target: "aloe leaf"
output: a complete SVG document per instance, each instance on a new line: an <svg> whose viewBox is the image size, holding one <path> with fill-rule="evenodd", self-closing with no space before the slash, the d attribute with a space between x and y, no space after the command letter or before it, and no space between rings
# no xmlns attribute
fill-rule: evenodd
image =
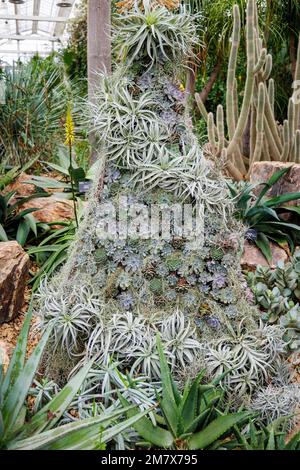
<svg viewBox="0 0 300 470"><path fill-rule="evenodd" d="M270 243L266 235L262 233L258 233L257 240L256 238L255 243L257 246L261 251L268 262L270 265L272 261L272 254L271 250Z"/></svg>
<svg viewBox="0 0 300 470"><path fill-rule="evenodd" d="M242 413L230 414L225 416L221 416L217 418L207 425L206 428L199 432L194 434L188 441L188 446L190 450L203 449L207 448L209 446L221 436L229 431L232 427L245 419L250 414L246 412L240 412Z"/></svg>
<svg viewBox="0 0 300 470"><path fill-rule="evenodd" d="M264 187L260 193L256 202L255 205L256 207L260 202L261 200L264 196L269 190L273 186L287 173L290 171L290 167L286 168L284 168L274 173L269 179L266 183L263 183Z"/></svg>
<svg viewBox="0 0 300 470"><path fill-rule="evenodd" d="M6 233L1 223L0 225L0 241L4 242L8 241L8 238Z"/></svg>
<svg viewBox="0 0 300 470"><path fill-rule="evenodd" d="M2 384L1 389L2 400L4 401L10 389L12 388L23 369L25 361L27 345L29 331L32 318L33 310L32 301L31 301L26 315L24 321L22 328L17 340L16 346L15 348Z"/></svg>
<svg viewBox="0 0 300 470"><path fill-rule="evenodd" d="M28 237L28 235L30 231L30 226L28 222L24 219L22 220L21 220L18 226L18 228L16 236L16 241L22 246L24 246Z"/></svg>
<svg viewBox="0 0 300 470"><path fill-rule="evenodd" d="M30 422L24 429L21 436L23 438L27 437L33 433L41 433L42 431L50 429L54 427L73 400L76 394L79 390L89 371L95 360L91 360L68 382L58 394L34 416Z"/></svg>
<svg viewBox="0 0 300 470"><path fill-rule="evenodd" d="M24 367L19 373L14 384L7 395L4 401L2 410L6 436L12 431L19 413L23 405L36 372L43 352L52 330L52 325L46 330L34 351L29 358Z"/></svg>
<svg viewBox="0 0 300 470"><path fill-rule="evenodd" d="M134 425L134 428L139 435L145 440L158 447L165 448L171 448L174 442L174 439L171 433L167 430L159 426L154 426L151 420L145 417L144 417ZM127 415L129 418L138 414L139 410L135 405L135 407L127 411ZM119 398L123 406L129 406L129 403L123 396L119 395Z"/></svg>
<svg viewBox="0 0 300 470"><path fill-rule="evenodd" d="M100 416L76 421L44 432L40 434L20 441L16 441L8 446L10 450L35 450L39 449L52 450L94 450L100 442L104 443L109 441L114 437L135 424L140 419L148 413L148 410L140 413L116 425L108 430L102 428L109 425L128 409L121 409L111 413L104 413Z"/></svg>
<svg viewBox="0 0 300 470"><path fill-rule="evenodd" d="M264 204L269 207L272 207L281 205L287 202L288 202L300 199L300 192L295 192L293 193L289 193L278 196L272 198L267 200Z"/></svg>

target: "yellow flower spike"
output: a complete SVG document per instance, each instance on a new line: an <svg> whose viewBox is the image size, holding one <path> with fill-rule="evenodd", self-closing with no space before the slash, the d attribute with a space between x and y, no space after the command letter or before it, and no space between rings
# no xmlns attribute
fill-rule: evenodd
<svg viewBox="0 0 300 470"><path fill-rule="evenodd" d="M185 88L183 84L181 83L179 86L180 91L184 92L185 90Z"/></svg>
<svg viewBox="0 0 300 470"><path fill-rule="evenodd" d="M72 117L70 103L68 106L66 118L65 129L65 137L66 135L65 145L72 146L75 140L74 123Z"/></svg>

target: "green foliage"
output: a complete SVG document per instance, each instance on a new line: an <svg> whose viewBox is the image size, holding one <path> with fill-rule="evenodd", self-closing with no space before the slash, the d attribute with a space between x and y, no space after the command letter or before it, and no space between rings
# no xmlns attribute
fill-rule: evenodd
<svg viewBox="0 0 300 470"><path fill-rule="evenodd" d="M300 192L290 193L275 197L267 198L265 197L267 193L283 176L287 174L290 168L286 168L273 174L268 181L264 183L263 188L257 196L253 195L253 190L257 185L246 184L243 190L239 191L234 185L228 184L232 196L235 203L235 212L236 218L244 223L248 228L248 234L245 235L255 243L262 252L268 262L272 261L270 241L283 245L289 245L292 251L296 245L300 238L300 225L286 221L286 215L291 214L298 216L300 212L298 207L285 205L288 202L300 199Z"/></svg>
<svg viewBox="0 0 300 470"><path fill-rule="evenodd" d="M47 235L39 245L31 248L28 250L28 254L32 257L34 256L37 264L40 268L30 281L34 292L39 286L41 281L44 276L50 276L60 267L66 262L70 247L75 238L77 227L76 220L68 222L59 221L47 224L50 228ZM82 216L82 206L79 206L78 216L79 222ZM56 227L51 228L51 226L61 225L61 229Z"/></svg>
<svg viewBox="0 0 300 470"><path fill-rule="evenodd" d="M0 195L0 241L16 240L21 246L25 245L31 231L37 238L38 226L33 214L39 208L30 208L22 210L22 206L27 202L33 199L50 196L45 192L36 193L27 197L16 198L14 201L15 192L11 191L4 195Z"/></svg>
<svg viewBox="0 0 300 470"><path fill-rule="evenodd" d="M51 325L40 340L33 353L26 362L26 354L28 334L32 315L32 307L30 306L8 369L4 376L3 371L3 364L0 362L0 449L16 450L57 449L65 450L86 449L97 449L99 436L101 432L101 443L104 444L133 424L148 412L141 413L116 425L113 424L115 419L131 409L116 409L111 412L105 412L98 416L77 421L65 425L57 426L63 414L70 406L76 394L79 390L92 366L94 361L89 361L66 385L61 391L35 414L29 417L26 407L26 400L31 384L38 369L39 363L50 334L52 326Z"/></svg>
<svg viewBox="0 0 300 470"><path fill-rule="evenodd" d="M52 62L49 66L50 59L45 62L36 58L27 64L18 64L11 70L2 72L0 80L4 81L4 103L0 108L0 123L1 131L0 142L4 150L4 161L12 165L22 165L35 156L47 158L52 154L56 142L62 134L61 119L64 115L67 94L59 66Z"/></svg>
<svg viewBox="0 0 300 470"><path fill-rule="evenodd" d="M236 450L256 450L275 451L273 450L281 451L286 450L284 451L300 450L300 433L296 433L293 437L288 437L286 429L286 420L282 419L278 419L267 426L264 426L258 423L250 422L248 431L244 433L239 430L237 426L234 427L234 432L238 441L234 442L230 442L230 447Z"/></svg>
<svg viewBox="0 0 300 470"><path fill-rule="evenodd" d="M264 310L263 319L269 323L278 323L286 330L285 339L292 350L298 350L300 347L300 309L299 305L300 297L300 255L297 251L291 261L287 263L279 262L275 269L268 268L259 266L255 273L248 273L248 281L258 304Z"/></svg>
<svg viewBox="0 0 300 470"><path fill-rule="evenodd" d="M205 371L202 371L192 383L187 383L182 393L180 393L172 377L166 356L163 351L159 337L157 337L157 345L160 361L162 389L162 395L159 399L159 406L162 413L161 424L154 426L148 418L143 418L133 426L140 436L146 441L147 445L163 448L188 449L202 449L217 448L222 445L222 439L227 436L235 425L244 421L250 415L245 412L230 414L220 411L220 403L223 393L221 389L217 387L218 380L211 384L200 384ZM138 412L138 408L127 412L128 417L135 416ZM128 401L121 397L121 401L124 406L129 406Z"/></svg>

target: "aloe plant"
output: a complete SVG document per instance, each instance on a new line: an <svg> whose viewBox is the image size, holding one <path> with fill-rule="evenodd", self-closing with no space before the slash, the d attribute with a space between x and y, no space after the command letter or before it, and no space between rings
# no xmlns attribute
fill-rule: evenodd
<svg viewBox="0 0 300 470"><path fill-rule="evenodd" d="M232 447L236 449L251 450L300 450L300 432L296 433L293 437L289 438L286 429L286 418L280 418L266 426L261 425L258 423L250 423L248 432L244 434L236 427L233 428L237 439L237 443L232 443Z"/></svg>
<svg viewBox="0 0 300 470"><path fill-rule="evenodd" d="M157 422L162 424L153 425L149 418L144 417L138 422L133 425L135 429L148 445L164 448L187 449L191 450L218 447L224 435L228 436L233 427L242 422L250 415L246 412L228 414L221 411L218 406L223 395L223 391L217 387L218 380L210 384L200 384L204 374L203 370L192 383L187 383L182 393L180 393L172 377L159 337L157 337L157 347L160 359L162 390L162 395L159 400L159 405L163 416L157 416ZM137 416L139 409L127 410L127 417ZM119 398L124 406L130 406L129 402L122 397Z"/></svg>
<svg viewBox="0 0 300 470"><path fill-rule="evenodd" d="M236 209L235 214L237 219L241 220L249 229L246 236L254 242L262 252L268 262L272 262L272 255L270 245L271 240L280 245L289 245L292 252L300 237L300 225L293 223L287 222L285 216L288 214L293 214L300 215L300 208L293 206L287 206L286 203L300 199L300 192L288 193L274 197L266 198L267 192L286 174L290 171L290 166L274 173L267 182L263 184L263 188L256 197L252 191L259 185L247 184L242 191L237 190L232 184L228 184L232 196L234 200Z"/></svg>
<svg viewBox="0 0 300 470"><path fill-rule="evenodd" d="M15 202L13 199L16 193L15 191L11 191L4 195L0 195L0 241L16 240L21 246L25 245L31 230L37 238L37 223L33 215L34 212L38 210L38 208L30 208L19 210L26 202L36 198L51 196L45 192L39 192L27 197L18 198Z"/></svg>
<svg viewBox="0 0 300 470"><path fill-rule="evenodd" d="M132 425L133 425L149 411L141 412L126 420L115 424L116 419L122 416L125 412L129 412L134 407L121 408L109 413L105 412L98 416L77 421L59 426L59 421L63 414L67 410L83 383L94 361L90 360L65 386L59 393L29 420L27 418L26 399L31 385L38 368L41 357L51 332L52 326L47 329L29 359L25 363L28 336L32 314L32 306L30 306L12 358L5 376L3 370L3 364L0 363L0 449L13 450L59 449L70 450L80 449L87 450L97 449Z"/></svg>

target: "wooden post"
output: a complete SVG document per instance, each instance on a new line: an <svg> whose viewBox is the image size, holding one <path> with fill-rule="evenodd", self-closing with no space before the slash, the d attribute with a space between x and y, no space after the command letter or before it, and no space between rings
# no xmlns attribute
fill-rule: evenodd
<svg viewBox="0 0 300 470"><path fill-rule="evenodd" d="M94 99L94 89L98 81L97 72L102 72L111 73L111 42L110 38L111 32L111 0L88 0L87 24L88 30L87 35L88 39L87 43L88 67L88 91L89 99L92 103ZM93 147L91 154L91 163L95 162L97 156ZM90 142L94 148L95 136L91 133L90 138Z"/></svg>

